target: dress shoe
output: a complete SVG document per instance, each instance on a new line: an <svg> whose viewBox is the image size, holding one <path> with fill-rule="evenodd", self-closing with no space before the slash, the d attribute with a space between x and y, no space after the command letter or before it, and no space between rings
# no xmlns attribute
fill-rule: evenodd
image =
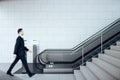
<svg viewBox="0 0 120 80"><path fill-rule="evenodd" d="M14 76L12 73L8 72L7 71L7 75L12 76Z"/></svg>
<svg viewBox="0 0 120 80"><path fill-rule="evenodd" d="M30 76L28 77L32 77L35 73L32 73L28 75Z"/></svg>

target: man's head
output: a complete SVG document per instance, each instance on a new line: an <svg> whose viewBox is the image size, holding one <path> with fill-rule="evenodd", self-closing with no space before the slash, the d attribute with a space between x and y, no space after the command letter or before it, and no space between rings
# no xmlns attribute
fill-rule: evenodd
<svg viewBox="0 0 120 80"><path fill-rule="evenodd" d="M24 34L23 29L21 28L19 28L17 32L19 32L17 33L23 36Z"/></svg>

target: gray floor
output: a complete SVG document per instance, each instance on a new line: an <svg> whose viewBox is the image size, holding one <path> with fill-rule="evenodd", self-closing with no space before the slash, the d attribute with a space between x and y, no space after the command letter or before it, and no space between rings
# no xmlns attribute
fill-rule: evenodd
<svg viewBox="0 0 120 80"><path fill-rule="evenodd" d="M27 74L15 74L15 76L13 77L6 75L6 72L10 65L9 63L0 63L0 80L75 80L75 79L73 74L37 74L35 75L31 78L28 77ZM13 73L21 67L21 64L17 64L13 70L12 73Z"/></svg>

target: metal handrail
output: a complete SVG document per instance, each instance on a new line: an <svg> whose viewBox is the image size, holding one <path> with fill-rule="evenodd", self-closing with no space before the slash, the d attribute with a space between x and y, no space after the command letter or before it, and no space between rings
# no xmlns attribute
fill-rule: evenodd
<svg viewBox="0 0 120 80"><path fill-rule="evenodd" d="M107 29L112 28L110 27L120 21L120 18L119 18L112 23L107 26L94 34L79 44L72 48L66 49L46 49L41 52L42 54L46 51L72 51L79 47L80 47L90 40L91 39L96 36L100 34L101 34L101 32L105 31Z"/></svg>
<svg viewBox="0 0 120 80"><path fill-rule="evenodd" d="M79 44L72 48L74 50L76 48L77 48L81 46L87 42L94 37L100 34L106 30L110 28L112 28L110 27L120 21L120 18L119 18L112 23L107 26L94 34Z"/></svg>
<svg viewBox="0 0 120 80"><path fill-rule="evenodd" d="M104 28L94 34L79 44L72 48L68 49L46 49L42 51L39 55L39 56L43 54L48 51L48 52L51 51L57 51L64 52L69 51L73 51L73 52L77 49L81 49L82 46L86 44L87 45L88 44L89 45L88 41L94 38L94 39L98 37L100 36L97 35L99 35L103 32L107 30L109 31L112 30L110 29L115 27L112 25L114 25L120 21L120 18L119 18ZM112 26L113 26L114 27L112 27ZM41 57L41 59L42 59L42 58ZM96 36L97 36L97 37L96 37Z"/></svg>

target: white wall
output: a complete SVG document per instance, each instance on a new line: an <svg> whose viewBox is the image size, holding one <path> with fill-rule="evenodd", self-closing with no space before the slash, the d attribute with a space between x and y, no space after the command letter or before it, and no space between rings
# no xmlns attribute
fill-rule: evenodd
<svg viewBox="0 0 120 80"><path fill-rule="evenodd" d="M0 38L1 36L0 43L0 62L12 62L13 58L13 52L15 41L15 40L17 36L16 30L20 27L24 28L25 34L24 38L28 41L27 43L29 48L32 49L32 40L38 40L40 45L40 49L41 51L47 48L71 48L73 47L90 36L104 27L115 20L120 17L120 0L8 0L2 1L0 1ZM32 60L31 56L29 56L33 54L29 54L29 55L28 59L30 63Z"/></svg>

